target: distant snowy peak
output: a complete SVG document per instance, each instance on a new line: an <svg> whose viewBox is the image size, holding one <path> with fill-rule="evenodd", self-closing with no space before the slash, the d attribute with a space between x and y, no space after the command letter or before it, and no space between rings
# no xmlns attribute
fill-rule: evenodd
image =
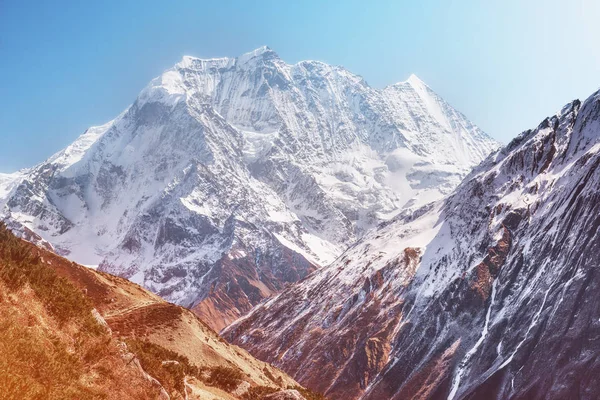
<svg viewBox="0 0 600 400"><path fill-rule="evenodd" d="M414 74L406 81L379 90L371 88L363 78L344 69L317 61L303 61L290 65L281 60L274 51L264 46L237 58L203 59L185 56L182 61L151 83L141 98L173 104L182 99L192 102L209 104L230 123L245 131L268 132L287 130L298 140L307 139L313 148L324 155L347 150L349 145L363 143L381 153L391 152L400 147L405 147L422 156L433 156L433 163L452 164L464 172L498 148L498 144L442 99ZM289 149L299 146L292 144Z"/></svg>
<svg viewBox="0 0 600 400"><path fill-rule="evenodd" d="M436 200L453 190L469 170L499 146L415 77L382 90L371 88L363 78L343 68L312 60L288 64L269 48L263 47L235 58L200 59L188 56L150 82L122 114L105 125L89 129L70 146L32 169L8 189L0 189L2 214L24 230L35 232L59 252L79 262L130 278L172 301L185 305L213 321L212 326L217 330L252 308L255 304L333 260L370 229L391 218L404 206L416 206Z"/></svg>
<svg viewBox="0 0 600 400"><path fill-rule="evenodd" d="M462 166L475 165L493 151L499 148L500 144L492 139L463 115L452 107L413 73L408 80L387 87L382 91L391 104L390 108L396 119L410 122L403 131L410 141L415 143L414 150L418 153L435 155L434 160L450 164Z"/></svg>
<svg viewBox="0 0 600 400"><path fill-rule="evenodd" d="M412 85L414 87L427 87L427 86L417 75L413 73L409 77L404 83L408 83Z"/></svg>
<svg viewBox="0 0 600 400"><path fill-rule="evenodd" d="M175 65L175 68L186 69L192 69L203 70L206 66L219 67L223 67L236 65L240 66L246 64L251 61L274 59L279 59L277 53L267 46L263 46L237 57L219 57L206 59L185 55L179 63Z"/></svg>

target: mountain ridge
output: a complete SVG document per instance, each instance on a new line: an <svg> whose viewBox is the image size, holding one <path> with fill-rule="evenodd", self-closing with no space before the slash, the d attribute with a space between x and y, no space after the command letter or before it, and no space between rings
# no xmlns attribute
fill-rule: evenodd
<svg viewBox="0 0 600 400"><path fill-rule="evenodd" d="M367 235L332 263L257 306L254 310L224 330L223 335L262 359L272 361L303 383L336 398L360 399L403 398L440 399L504 398L519 399L563 399L574 395L592 399L599 388L593 376L599 367L596 360L586 355L597 353L598 310L593 294L599 283L594 271L598 265L599 232L600 92L596 92L583 102L573 101L533 129L524 132L474 169L448 198L404 212Z"/></svg>

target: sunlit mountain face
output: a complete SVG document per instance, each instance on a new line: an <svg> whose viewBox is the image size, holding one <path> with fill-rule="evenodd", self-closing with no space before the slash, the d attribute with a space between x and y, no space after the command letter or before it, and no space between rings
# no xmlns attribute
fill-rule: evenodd
<svg viewBox="0 0 600 400"><path fill-rule="evenodd" d="M45 162L18 174L0 177L0 210L12 230L79 263L123 276L180 305L192 308L217 331L250 310L256 304L332 261L370 229L390 219L404 207L415 207L448 195L468 172L499 145L455 110L415 76L381 90L372 88L360 77L342 68L315 61L287 64L266 46L238 57L205 60L187 57L150 83L127 110L106 125L90 128L74 143Z"/></svg>

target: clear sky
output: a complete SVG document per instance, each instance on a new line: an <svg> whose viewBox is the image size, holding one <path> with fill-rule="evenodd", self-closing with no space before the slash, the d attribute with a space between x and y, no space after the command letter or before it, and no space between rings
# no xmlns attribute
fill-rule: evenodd
<svg viewBox="0 0 600 400"><path fill-rule="evenodd" d="M271 46L286 62L314 59L343 66L366 79L372 87L381 87L404 80L413 72L450 103L498 140L506 142L523 130L533 127L573 98L585 98L600 86L600 0L461 0L366 1L362 0L246 1L185 1L50 1L0 0L0 172L10 172L42 161L71 142L89 126L101 124L113 118L132 102L140 90L152 79L187 55L201 57L236 56L263 45Z"/></svg>

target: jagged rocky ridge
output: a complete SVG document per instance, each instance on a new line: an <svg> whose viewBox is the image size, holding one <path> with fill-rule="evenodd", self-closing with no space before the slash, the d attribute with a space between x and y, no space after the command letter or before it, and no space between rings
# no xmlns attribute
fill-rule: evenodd
<svg viewBox="0 0 600 400"><path fill-rule="evenodd" d="M90 128L69 147L34 168L12 175L0 175L0 213L14 231L81 263L128 278L177 303L192 308L217 330L251 309L255 304L331 261L370 228L390 218L400 207L436 199L452 190L467 173L498 145L415 77L382 90L371 89L363 79L343 69L312 60L288 65L266 46L237 58L201 59L187 57L150 83L127 110L106 125Z"/></svg>
<svg viewBox="0 0 600 400"><path fill-rule="evenodd" d="M223 334L261 358L277 364L301 382L338 399L595 399L600 391L600 304L596 299L600 281L600 168L600 91L582 103L574 101L533 130L526 131L475 169L447 199L405 212L368 235L332 263L259 306L227 329Z"/></svg>

